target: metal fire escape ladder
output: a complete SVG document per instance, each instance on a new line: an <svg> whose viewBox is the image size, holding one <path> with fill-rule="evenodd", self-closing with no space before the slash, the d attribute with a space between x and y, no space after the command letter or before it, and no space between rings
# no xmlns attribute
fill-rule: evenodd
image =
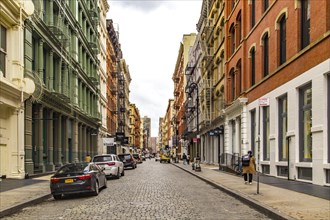
<svg viewBox="0 0 330 220"><path fill-rule="evenodd" d="M118 132L125 132L125 116L126 112L125 105L125 80L122 72L120 72L118 78Z"/></svg>
<svg viewBox="0 0 330 220"><path fill-rule="evenodd" d="M202 89L201 94L201 101L202 105L201 118L201 125L204 126L208 126L211 122L211 118L212 100L212 95L211 80L209 79L202 79L201 86Z"/></svg>

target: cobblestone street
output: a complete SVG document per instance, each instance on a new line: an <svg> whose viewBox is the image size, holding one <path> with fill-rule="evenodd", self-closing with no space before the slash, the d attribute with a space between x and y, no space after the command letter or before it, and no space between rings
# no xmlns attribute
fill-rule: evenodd
<svg viewBox="0 0 330 220"><path fill-rule="evenodd" d="M97 197L91 196L79 196L65 198L61 200L56 201L52 198L41 204L29 207L14 215L3 218L6 219L113 219L268 219L267 217L244 204L234 198L227 195L197 178L170 164L161 164L152 160L148 160L141 164L134 170L126 169L125 176L118 179L112 179L108 180L108 188L101 191Z"/></svg>

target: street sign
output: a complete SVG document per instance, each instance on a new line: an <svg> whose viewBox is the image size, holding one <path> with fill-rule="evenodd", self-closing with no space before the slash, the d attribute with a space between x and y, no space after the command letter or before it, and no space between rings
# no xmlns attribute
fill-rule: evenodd
<svg viewBox="0 0 330 220"><path fill-rule="evenodd" d="M269 106L270 102L269 98L259 98L259 106L263 107L264 106Z"/></svg>

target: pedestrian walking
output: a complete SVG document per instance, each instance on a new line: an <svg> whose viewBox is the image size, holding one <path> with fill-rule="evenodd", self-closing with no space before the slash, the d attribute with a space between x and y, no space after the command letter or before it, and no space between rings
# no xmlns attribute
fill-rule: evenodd
<svg viewBox="0 0 330 220"><path fill-rule="evenodd" d="M256 170L256 163L255 158L252 153L252 151L248 151L248 154L242 156L243 177L244 177L245 184L248 184L248 182L251 186L252 182L253 174L255 174Z"/></svg>
<svg viewBox="0 0 330 220"><path fill-rule="evenodd" d="M91 162L91 157L88 153L85 158L85 162Z"/></svg>
<svg viewBox="0 0 330 220"><path fill-rule="evenodd" d="M186 165L187 163L187 156L184 152L182 157L183 163L183 165Z"/></svg>
<svg viewBox="0 0 330 220"><path fill-rule="evenodd" d="M187 155L187 163L189 166L190 159L190 155L188 153Z"/></svg>

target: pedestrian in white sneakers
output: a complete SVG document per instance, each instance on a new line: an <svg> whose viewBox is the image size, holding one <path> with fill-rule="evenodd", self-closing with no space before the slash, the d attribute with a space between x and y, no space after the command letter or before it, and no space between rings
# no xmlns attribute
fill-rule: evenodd
<svg viewBox="0 0 330 220"><path fill-rule="evenodd" d="M252 153L252 151L248 151L248 153L247 155L243 155L242 158L243 175L245 183L246 185L249 181L250 186L252 183L253 174L255 174L256 170L256 165L255 158Z"/></svg>

